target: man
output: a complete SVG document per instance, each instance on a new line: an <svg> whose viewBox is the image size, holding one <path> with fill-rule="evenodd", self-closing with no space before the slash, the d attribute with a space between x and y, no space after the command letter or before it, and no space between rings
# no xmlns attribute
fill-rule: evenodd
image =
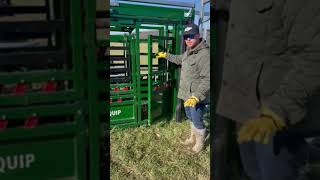
<svg viewBox="0 0 320 180"><path fill-rule="evenodd" d="M258 117L252 119L252 123L262 121L260 120L276 122L279 127L273 127L272 131L276 133L278 131L284 129L289 133L293 133L305 136L319 135L320 130L320 126L318 114L306 118L308 111L319 111L319 101L320 79L320 34L319 36L320 26L314 24L320 24L320 2L316 0L309 0L304 3L304 7L300 9L298 15L294 18L288 40L288 49L294 52L289 56L293 61L294 65L287 74L277 90L271 95L263 99ZM245 129L250 129L251 124L243 127L239 133L241 141L247 141L251 139L259 139L264 138L260 135L265 132L263 128L255 128L255 133L248 134ZM306 107L310 102L317 107ZM303 21L303 19L312 19L312 21ZM268 141L267 137L261 140Z"/></svg>
<svg viewBox="0 0 320 180"><path fill-rule="evenodd" d="M189 138L185 140L182 144L187 145L193 145L192 150L195 154L201 151L204 145L206 131L203 120L203 115L206 110L205 104L209 102L210 80L210 56L209 47L206 43L205 40L200 37L199 30L198 26L194 24L190 24L185 27L183 34L187 49L184 54L180 55L174 55L169 53L161 52L158 53L157 58L165 58L169 61L179 65L181 65L181 70L179 86L178 98L184 100L184 103L186 115L191 121L191 134Z"/></svg>
<svg viewBox="0 0 320 180"><path fill-rule="evenodd" d="M263 104L280 86L290 70L292 69L294 62L293 54L296 53L296 47L289 47L288 40L293 36L300 37L298 31L291 35L293 28L305 21L305 19L296 19L296 15L300 13L303 7L311 1L285 0L251 0L239 1L231 0L229 1L217 1L217 8L225 8L224 10L229 12L229 20L224 59L222 83L216 112L220 116L219 121L228 120L232 120L236 122L238 131L238 139L240 154L243 166L248 176L254 180L285 180L296 179L298 176L298 169L302 164L303 156L299 155L306 150L306 144L303 137L290 134L285 134L281 133L286 124L277 115ZM260 116L262 112L264 115Z"/></svg>
<svg viewBox="0 0 320 180"><path fill-rule="evenodd" d="M309 0L304 2L304 6L299 11L298 16L294 18L288 40L288 47L292 52L291 58L294 64L276 91L272 95L265 98L262 101L263 108L261 113L263 114L267 110L278 116L285 126L294 126L295 130L299 127L303 126L309 130L299 130L299 133L304 133L311 130L319 132L319 123L316 123L311 124L310 120L304 118L307 114L307 104L317 98L320 88L320 75L319 71L320 65L320 36L318 32L320 31L320 26L316 25L320 23L319 16L320 8L320 2L316 0ZM305 19L309 19L312 21L305 21ZM305 126L308 122L309 127ZM305 123L301 121L305 119ZM317 122L318 122L319 117L317 117Z"/></svg>

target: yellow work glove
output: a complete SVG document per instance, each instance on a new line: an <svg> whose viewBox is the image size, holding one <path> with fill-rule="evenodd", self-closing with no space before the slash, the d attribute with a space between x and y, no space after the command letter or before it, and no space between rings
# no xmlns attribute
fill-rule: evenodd
<svg viewBox="0 0 320 180"><path fill-rule="evenodd" d="M197 97L193 96L192 96L184 102L184 106L187 107L195 107L196 105L199 101L199 99Z"/></svg>
<svg viewBox="0 0 320 180"><path fill-rule="evenodd" d="M156 55L156 57L157 59L162 58L166 58L167 57L167 53L165 52L158 52Z"/></svg>
<svg viewBox="0 0 320 180"><path fill-rule="evenodd" d="M285 127L285 121L276 114L266 107L262 107L260 110L261 114L260 116L252 119L250 119L243 124L240 128L238 132L238 136L237 140L239 144L253 140L259 143L265 144L269 143L270 134L271 135Z"/></svg>

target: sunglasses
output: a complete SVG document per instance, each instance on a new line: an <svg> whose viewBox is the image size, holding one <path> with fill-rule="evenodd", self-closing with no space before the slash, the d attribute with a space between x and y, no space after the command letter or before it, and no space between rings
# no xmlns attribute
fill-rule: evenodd
<svg viewBox="0 0 320 180"><path fill-rule="evenodd" d="M194 39L195 35L196 34L188 34L190 35L185 35L183 36L185 40L190 39Z"/></svg>

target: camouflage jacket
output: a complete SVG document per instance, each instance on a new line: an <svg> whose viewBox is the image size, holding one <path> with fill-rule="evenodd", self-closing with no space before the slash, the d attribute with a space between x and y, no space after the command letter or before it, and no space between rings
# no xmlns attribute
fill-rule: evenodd
<svg viewBox="0 0 320 180"><path fill-rule="evenodd" d="M293 62L293 66L285 77L277 90L270 96L264 99L262 103L270 108L284 119L286 119L288 124L293 125L292 129L301 133L313 136L316 131L318 135L320 131L319 115L320 101L320 33L320 1L316 0L307 0L303 2L303 6L297 6L297 11L289 10L297 14L294 19L292 19L291 31L288 35L288 49L293 51L290 57ZM305 21L305 19L312 19L312 21Z"/></svg>
<svg viewBox="0 0 320 180"><path fill-rule="evenodd" d="M225 0L217 1L217 10L221 9L229 12L229 19L223 65L223 76L216 113L241 123L257 115L261 105L266 105L286 120L287 124L294 125L299 122L305 124L303 120L306 114L306 105L309 100L318 94L319 86L316 82L320 79L318 74L319 56L320 52L319 47L320 38L319 33L319 1L315 0L308 0L304 1L294 0L247 0L241 1ZM319 123L312 123L308 120L309 125L319 129ZM312 19L312 21L306 21L306 19ZM318 121L318 117L313 119Z"/></svg>
<svg viewBox="0 0 320 180"><path fill-rule="evenodd" d="M241 123L257 115L260 107L265 98L273 94L276 89L277 89L288 72L292 67L292 61L288 47L288 34L291 20L295 15L287 10L287 0L259 0L229 1L221 0L217 2L217 10L221 8L229 12L229 17L223 64L223 70L221 87L218 99L216 113ZM300 1L294 0L295 3Z"/></svg>
<svg viewBox="0 0 320 180"><path fill-rule="evenodd" d="M210 90L210 54L209 47L203 39L196 47L192 49L188 48L184 54L180 55L175 55L168 53L167 60L176 64L181 65L181 69L179 87L178 98L186 100L192 95L196 97L201 101L208 102L209 98Z"/></svg>

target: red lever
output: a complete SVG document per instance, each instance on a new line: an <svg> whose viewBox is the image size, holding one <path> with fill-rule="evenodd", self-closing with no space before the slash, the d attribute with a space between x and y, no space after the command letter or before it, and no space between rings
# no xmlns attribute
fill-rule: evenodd
<svg viewBox="0 0 320 180"><path fill-rule="evenodd" d="M121 97L116 101L119 102L123 102L122 98Z"/></svg>
<svg viewBox="0 0 320 180"><path fill-rule="evenodd" d="M109 103L110 105L112 102L112 98L110 98Z"/></svg>
<svg viewBox="0 0 320 180"><path fill-rule="evenodd" d="M121 89L124 91L126 91L130 89L126 86Z"/></svg>
<svg viewBox="0 0 320 180"><path fill-rule="evenodd" d="M28 117L25 121L24 128L35 128L38 124L39 118L36 116L31 116L33 117Z"/></svg>
<svg viewBox="0 0 320 180"><path fill-rule="evenodd" d="M57 82L51 80L49 81L48 81L42 85L42 88L41 88L43 92L47 92L47 93L56 91L57 87Z"/></svg>
<svg viewBox="0 0 320 180"><path fill-rule="evenodd" d="M2 131L7 128L8 122L8 121L2 118L1 120L0 118L0 131Z"/></svg>
<svg viewBox="0 0 320 180"><path fill-rule="evenodd" d="M27 84L25 83L17 83L14 90L14 94L17 95L22 95L26 93L27 89Z"/></svg>
<svg viewBox="0 0 320 180"><path fill-rule="evenodd" d="M116 86L114 89L114 92L118 92L119 90L118 86L117 88Z"/></svg>

